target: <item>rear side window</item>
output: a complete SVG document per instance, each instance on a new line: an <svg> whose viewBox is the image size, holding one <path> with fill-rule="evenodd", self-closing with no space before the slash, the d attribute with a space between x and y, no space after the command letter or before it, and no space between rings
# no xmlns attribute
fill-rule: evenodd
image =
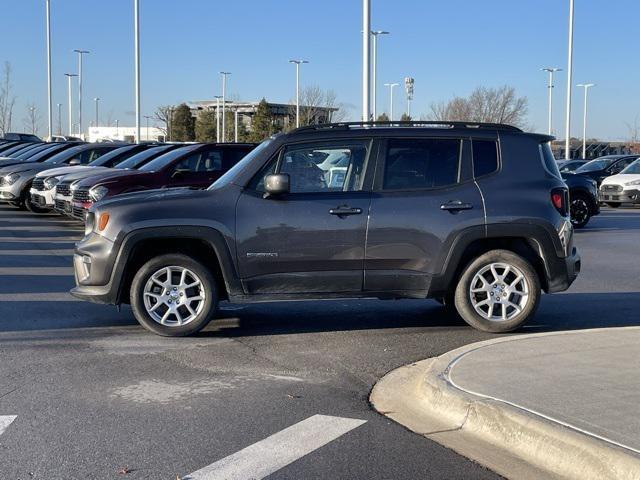
<svg viewBox="0 0 640 480"><path fill-rule="evenodd" d="M383 189L387 190L402 189L421 189L441 187L455 184L459 182L461 139L391 139L388 145L384 172Z"/></svg>
<svg viewBox="0 0 640 480"><path fill-rule="evenodd" d="M496 140L473 140L472 145L473 159L474 177L477 178L495 172L498 168L498 152Z"/></svg>

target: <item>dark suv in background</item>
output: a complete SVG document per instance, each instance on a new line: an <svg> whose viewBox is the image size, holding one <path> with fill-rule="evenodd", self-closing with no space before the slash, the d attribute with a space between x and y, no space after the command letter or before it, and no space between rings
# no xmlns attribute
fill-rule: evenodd
<svg viewBox="0 0 640 480"><path fill-rule="evenodd" d="M534 316L542 293L567 290L580 270L580 258L573 244L573 230L569 216L569 196L548 144L552 137L527 133L505 125L428 122L397 123L346 123L302 128L266 140L207 190L170 189L127 194L95 204L87 214L85 238L77 244L74 260L76 284L71 294L83 299L110 304L130 303L140 324L159 335L180 336L198 332L214 317L219 300L235 302L372 297L384 299L435 298L455 307L468 324L491 333L514 330Z"/></svg>

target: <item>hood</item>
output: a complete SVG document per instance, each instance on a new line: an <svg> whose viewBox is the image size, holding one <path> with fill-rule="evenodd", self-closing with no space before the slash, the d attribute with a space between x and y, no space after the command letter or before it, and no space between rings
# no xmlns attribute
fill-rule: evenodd
<svg viewBox="0 0 640 480"><path fill-rule="evenodd" d="M121 194L99 202L100 209L108 208L112 206L116 207L129 204L136 204L144 202L161 202L170 200L189 199L197 199L204 195L207 190L185 187L177 187L173 188L163 188L133 192L124 194Z"/></svg>
<svg viewBox="0 0 640 480"><path fill-rule="evenodd" d="M81 180L76 184L77 188L89 188L98 184L102 185L106 185L112 182L120 180L125 177L147 176L154 173L134 170L122 170L106 168L102 173L85 178Z"/></svg>
<svg viewBox="0 0 640 480"><path fill-rule="evenodd" d="M35 177L50 176L59 176L80 171L85 171L88 169L101 168L97 167L83 166L77 165L75 166L66 166L50 168L46 172L38 173Z"/></svg>
<svg viewBox="0 0 640 480"><path fill-rule="evenodd" d="M74 169L72 172L65 174L63 178L65 182L74 182L90 177L98 177L101 172L108 172L114 170L107 167L93 167L90 169L82 169L81 168L79 172L78 169Z"/></svg>
<svg viewBox="0 0 640 480"><path fill-rule="evenodd" d="M6 175L12 173L33 172L34 174L38 172L50 169L55 168L55 166L49 165L42 163L32 163L24 164L16 164L0 168L0 175Z"/></svg>
<svg viewBox="0 0 640 480"><path fill-rule="evenodd" d="M602 185L613 184L620 185L624 185L631 182L636 181L640 181L640 174L618 174L606 178L603 180Z"/></svg>
<svg viewBox="0 0 640 480"><path fill-rule="evenodd" d="M28 163L26 162L10 158L0 158L0 168L3 168L7 166L15 165L24 163Z"/></svg>

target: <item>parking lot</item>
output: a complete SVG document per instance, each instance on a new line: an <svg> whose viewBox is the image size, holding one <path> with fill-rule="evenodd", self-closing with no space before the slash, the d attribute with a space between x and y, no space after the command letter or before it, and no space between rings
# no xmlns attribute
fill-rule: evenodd
<svg viewBox="0 0 640 480"><path fill-rule="evenodd" d="M390 369L490 337L449 315L435 301L337 301L257 304L248 306L221 304L222 317L194 338L161 338L139 328L129 310L75 301L67 292L74 285L71 263L74 242L82 238L81 226L59 216L35 216L4 205L0 209L0 343L0 416L17 416L0 437L1 477L18 479L117 478L156 479L211 478L227 461L260 479L270 472L269 478L497 478L488 470L387 420L370 409L367 398L372 385ZM575 237L583 259L583 272L568 292L543 297L537 317L522 330L528 332L634 325L640 321L637 273L640 269L637 242L640 225L640 209L606 209ZM277 434L280 444L291 444L289 461L271 457L256 444ZM315 438L315 442L295 442L300 438Z"/></svg>

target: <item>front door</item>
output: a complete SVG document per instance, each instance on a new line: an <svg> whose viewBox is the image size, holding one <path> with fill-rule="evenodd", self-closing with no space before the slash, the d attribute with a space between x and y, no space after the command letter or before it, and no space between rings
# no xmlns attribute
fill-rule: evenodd
<svg viewBox="0 0 640 480"><path fill-rule="evenodd" d="M361 291L366 230L370 199L370 189L366 176L371 140L346 140L297 144L285 147L265 166L239 198L236 213L236 230L238 265L246 292L252 294L267 294L344 293ZM264 177L272 173L288 174L290 178L290 193L276 197L264 196Z"/></svg>
<svg viewBox="0 0 640 480"><path fill-rule="evenodd" d="M398 138L388 140L381 147L381 161L378 166L371 206L366 251L364 290L374 292L398 291L419 297L428 290L432 275L438 275L444 252L443 248L459 232L467 228L484 228L484 208L481 195L471 173L470 143L459 138Z"/></svg>

